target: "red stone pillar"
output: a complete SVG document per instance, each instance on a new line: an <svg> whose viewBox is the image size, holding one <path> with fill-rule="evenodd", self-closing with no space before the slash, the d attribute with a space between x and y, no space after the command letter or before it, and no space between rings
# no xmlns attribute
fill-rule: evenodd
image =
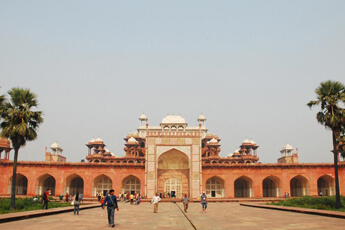
<svg viewBox="0 0 345 230"><path fill-rule="evenodd" d="M317 181L318 180L317 176L316 176L312 174L311 174L308 179L309 179L309 194L305 194L307 195L314 196L318 196L318 192Z"/></svg>
<svg viewBox="0 0 345 230"><path fill-rule="evenodd" d="M262 182L263 178L262 177L260 174L255 174L254 177L254 182L253 180L254 188L254 193L253 197L256 198L262 198L263 196L263 191Z"/></svg>
<svg viewBox="0 0 345 230"><path fill-rule="evenodd" d="M288 174L287 174L285 170L282 175L281 181L282 183L282 196L284 197L285 192L288 192L290 195L291 197L290 182L290 178Z"/></svg>
<svg viewBox="0 0 345 230"><path fill-rule="evenodd" d="M84 183L84 197L92 197L93 183L93 177L92 179L90 175L88 175L83 177Z"/></svg>
<svg viewBox="0 0 345 230"><path fill-rule="evenodd" d="M55 196L59 196L61 194L65 195L64 186L64 179L63 181L64 176L59 177L61 178L57 177L56 176L55 192Z"/></svg>
<svg viewBox="0 0 345 230"><path fill-rule="evenodd" d="M119 179L119 178L118 174L115 174L115 177L111 178L112 180L112 187L115 191L115 195L119 196L117 195L120 193L122 193L122 185L121 181L123 180Z"/></svg>
<svg viewBox="0 0 345 230"><path fill-rule="evenodd" d="M28 179L27 190L27 196L32 196L36 195L36 188L37 178L33 176L29 176L28 174L27 179Z"/></svg>
<svg viewBox="0 0 345 230"><path fill-rule="evenodd" d="M234 198L234 178L230 177L226 177L224 184L225 194L225 198Z"/></svg>

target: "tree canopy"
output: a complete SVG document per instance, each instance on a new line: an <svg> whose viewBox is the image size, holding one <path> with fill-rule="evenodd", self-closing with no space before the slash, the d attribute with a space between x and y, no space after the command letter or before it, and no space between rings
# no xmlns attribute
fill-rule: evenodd
<svg viewBox="0 0 345 230"><path fill-rule="evenodd" d="M37 107L37 96L28 89L18 88L12 88L8 93L10 96L10 101L4 99L2 104L1 123L1 136L10 139L14 148L18 148L25 145L26 141L30 141L36 139L37 135L36 131L39 126L43 121L42 115L42 111L32 111L33 107Z"/></svg>

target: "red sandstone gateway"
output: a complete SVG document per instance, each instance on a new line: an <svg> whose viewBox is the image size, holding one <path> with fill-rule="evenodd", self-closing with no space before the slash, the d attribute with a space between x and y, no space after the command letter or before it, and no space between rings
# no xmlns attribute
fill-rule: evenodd
<svg viewBox="0 0 345 230"><path fill-rule="evenodd" d="M282 155L275 164L263 164L258 162L257 150L259 146L252 140L245 139L238 150L226 157L220 157L220 138L215 134L210 134L205 126L206 118L201 114L198 119L199 127L190 127L181 116L171 115L166 116L158 126L148 126L146 114L142 114L139 119L141 124L136 131L127 135L124 149L127 154L123 157L117 157L109 151L101 138L93 139L86 145L88 149L87 162L75 163L66 162L66 158L62 154L62 147L56 142L50 147L52 152L46 152L45 162L19 161L17 170L16 195L41 195L49 187L52 195L82 193L86 197L94 197L100 194L104 194L112 188L118 193L124 193L141 194L150 198L157 192L167 196L173 194L179 199L184 193L197 200L202 191L206 191L207 196L216 198L267 197L282 197L287 192L293 197L308 195L317 196L321 191L324 196L335 196L334 168L332 163L314 163L302 164L298 163L298 152L294 153L291 145L285 144L281 150ZM10 193L13 162L9 160L10 142L5 139L0 139L0 195L6 195ZM345 195L345 163L339 161L340 188L341 194Z"/></svg>

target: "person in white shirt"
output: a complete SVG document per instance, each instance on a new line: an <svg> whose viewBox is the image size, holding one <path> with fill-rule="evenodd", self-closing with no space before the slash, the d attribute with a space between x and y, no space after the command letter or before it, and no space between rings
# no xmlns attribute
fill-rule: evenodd
<svg viewBox="0 0 345 230"><path fill-rule="evenodd" d="M155 204L154 205L154 213L157 213L158 211L158 204L161 199L158 194L157 192L156 195L152 198L151 203Z"/></svg>

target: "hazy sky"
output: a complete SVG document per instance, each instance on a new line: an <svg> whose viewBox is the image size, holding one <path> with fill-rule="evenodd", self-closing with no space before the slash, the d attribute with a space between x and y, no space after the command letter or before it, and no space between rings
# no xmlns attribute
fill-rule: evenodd
<svg viewBox="0 0 345 230"><path fill-rule="evenodd" d="M287 142L299 149L300 162L331 162L331 133L315 120L316 109L310 110L305 104L316 97L314 91L320 82L331 79L345 82L345 1L290 1L94 1L30 1L0 0L0 93L4 93L13 87L29 88L38 95L39 109L44 111L44 123L40 126L38 139L29 143L20 150L19 160L44 160L45 147L57 141L61 144L68 161L79 161L87 155L86 143L93 137L101 137L109 149L117 155L124 155L124 138L129 131L134 131L139 125L138 117L144 111L148 117L150 125L159 125L161 119L169 113L181 114L190 125L195 125L201 112L207 117L206 126L212 132L216 132L221 139L222 157L234 151L246 137L254 139L259 146L258 155L261 162L276 162L283 144Z"/></svg>

